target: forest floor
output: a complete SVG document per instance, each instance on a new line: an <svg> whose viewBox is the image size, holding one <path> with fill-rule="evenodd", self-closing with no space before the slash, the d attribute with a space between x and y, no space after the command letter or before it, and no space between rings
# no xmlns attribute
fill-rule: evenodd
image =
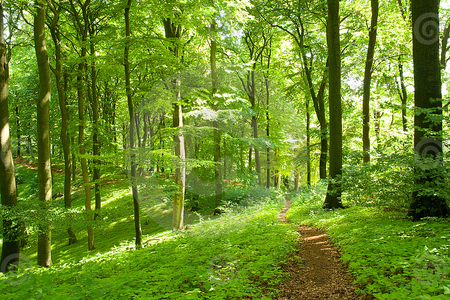
<svg viewBox="0 0 450 300"><path fill-rule="evenodd" d="M347 267L340 259L339 251L335 248L325 232L315 227L303 226L298 226L297 229L302 239L301 243L296 246L296 250L290 254L286 264L282 266L283 271L289 274L289 280L283 282L276 288L280 291L279 299L342 299L375 299L356 295L356 288L352 283L352 279ZM280 215L280 219L287 224L286 213L290 206L290 200L286 200L286 205Z"/></svg>

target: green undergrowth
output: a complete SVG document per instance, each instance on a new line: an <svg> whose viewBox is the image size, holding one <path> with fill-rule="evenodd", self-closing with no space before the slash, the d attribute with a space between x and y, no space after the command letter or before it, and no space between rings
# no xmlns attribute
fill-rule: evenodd
<svg viewBox="0 0 450 300"><path fill-rule="evenodd" d="M197 216L197 224L182 232L173 233L161 227L162 222L155 222L146 207L142 207L142 220L144 249L134 250L133 206L127 180L119 180L102 187L102 210L99 218L93 223L97 250L87 251L86 215L82 213L84 202L82 186L74 189L72 203L74 214L71 224L79 241L68 247L65 223L56 216L52 228L52 268L45 269L36 267L36 233L31 225L29 229L29 244L23 249L18 272L7 277L0 275L0 299L235 299L246 298L273 299L276 294L275 285L283 279L280 267L297 241L297 233L292 227L279 221L277 216L284 204L284 198L277 192L259 193L253 188L248 190L242 205L233 205L233 210L219 216ZM19 183L20 198L24 203L33 201L35 171L18 165L18 173L24 183ZM62 192L62 175L54 174L54 193ZM58 215L58 207L63 208L63 199L53 200L54 214Z"/></svg>
<svg viewBox="0 0 450 300"><path fill-rule="evenodd" d="M238 299L244 297L260 297L260 299L271 299L276 292L271 288L281 280L280 263L284 262L297 238L296 232L288 225L282 223L277 219L281 205L278 201L245 209L223 215L218 219L202 222L193 228L178 234L166 232L152 237L152 244L141 250L129 250L132 245L117 247L106 253L86 257L78 263L61 264L46 270L40 269L28 270L28 278L18 285L8 284L8 280L0 280L1 299L175 299Z"/></svg>
<svg viewBox="0 0 450 300"><path fill-rule="evenodd" d="M305 189L294 198L286 217L293 223L317 226L326 230L335 244L340 248L343 261L348 264L361 293L374 295L377 299L450 299L450 219L429 218L416 223L405 217L405 212L381 207L370 207L358 206L331 211L321 209L325 196L326 186L321 185L315 188Z"/></svg>

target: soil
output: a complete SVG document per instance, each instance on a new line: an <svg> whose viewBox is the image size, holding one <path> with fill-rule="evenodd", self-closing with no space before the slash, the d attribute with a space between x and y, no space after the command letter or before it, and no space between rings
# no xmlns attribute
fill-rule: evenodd
<svg viewBox="0 0 450 300"><path fill-rule="evenodd" d="M356 299L374 299L372 296L356 295L356 287L352 283L352 278L348 271L348 267L341 261L339 252L330 240L327 233L315 227L303 226L296 228L301 236L302 240L294 252L290 254L286 264L282 266L283 271L287 274L289 279L276 287L280 291L278 299L338 299L343 300L347 299L351 300ZM291 203L288 199L285 207L280 214L280 218L283 222L287 222L286 217L286 213Z"/></svg>

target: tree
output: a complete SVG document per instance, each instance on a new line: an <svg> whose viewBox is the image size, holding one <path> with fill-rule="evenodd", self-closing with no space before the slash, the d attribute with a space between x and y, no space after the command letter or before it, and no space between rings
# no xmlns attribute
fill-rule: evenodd
<svg viewBox="0 0 450 300"><path fill-rule="evenodd" d="M3 1L0 1L0 130L0 177L2 180L0 187L1 204L6 207L13 207L17 202L17 195L14 166L11 149L11 142L9 126L8 88L9 80L9 70L7 56L7 47L4 38L3 24L4 16L4 10ZM20 246L18 228L10 218L3 217L3 244L0 263L0 272L6 272L12 269L12 264L17 264Z"/></svg>
<svg viewBox="0 0 450 300"><path fill-rule="evenodd" d="M413 0L411 4L413 27L413 54L415 91L414 93L416 112L414 119L414 150L416 157L416 163L415 170L416 178L415 182L416 190L413 195L413 200L408 214L416 221L428 216L441 217L447 216L450 211L445 198L434 192L427 191L427 186L439 184L443 179L439 169L442 163L442 104L439 44L439 0L422 1L418 0Z"/></svg>
<svg viewBox="0 0 450 300"><path fill-rule="evenodd" d="M50 67L55 76L58 93L58 97L61 114L61 132L60 136L64 155L64 174L65 178L64 183L64 198L65 208L71 208L71 168L70 145L70 138L68 132L68 126L69 116L66 101L66 92L63 81L62 66L61 41L61 31L59 21L62 9L62 7L54 1L51 2L48 7L53 13L53 17L49 25L51 34L55 48L55 56L56 66L53 68L50 64ZM78 241L73 231L70 226L68 229L69 239L69 245L70 245Z"/></svg>
<svg viewBox="0 0 450 300"><path fill-rule="evenodd" d="M281 19L279 15L272 16L272 19L266 19L271 25L278 28L288 34L294 40L297 47L298 55L302 61L304 74L307 84L307 88L313 102L314 109L320 126L320 147L319 170L320 179L326 179L326 171L328 148L328 124L326 119L325 98L326 87L328 80L328 71L329 61L320 40L321 34L315 36L314 34L324 21L322 16L325 9L322 2L317 3L312 11L308 3L299 1L297 5L290 6L284 3L274 1L271 6L267 7L268 12L265 14L270 15L272 11L281 14ZM310 19L314 19L314 26L310 26ZM310 13L310 15L305 14Z"/></svg>
<svg viewBox="0 0 450 300"><path fill-rule="evenodd" d="M140 219L140 208L138 194L138 189L136 179L136 173L137 169L136 156L134 152L136 148L135 117L132 95L130 73L131 75L129 58L131 30L130 27L130 14L131 0L128 0L125 8L125 38L124 63L125 73L126 91L128 106L130 120L129 133L131 157L130 158L130 179L132 187L132 191L134 211L135 229L136 238L135 242L136 248L142 248L142 233Z"/></svg>
<svg viewBox="0 0 450 300"><path fill-rule="evenodd" d="M48 204L52 199L52 181L50 151L50 139L49 116L51 89L51 76L49 63L45 40L45 22L46 6L45 2L35 0L36 13L34 19L34 36L36 56L38 65L39 75L39 95L37 101L37 131L38 153L38 171L39 193L39 200L42 204L41 207L45 210ZM38 244L38 265L48 267L52 265L51 256L51 229L48 220L44 220L39 229Z"/></svg>
<svg viewBox="0 0 450 300"><path fill-rule="evenodd" d="M339 5L339 0L327 0L328 8L327 39L329 62L329 105L330 127L330 149L329 154L330 158L329 171L329 181L326 198L322 208L338 208L342 207L341 199L341 189L340 176L342 173L342 120L341 97L341 72L340 49L340 37L339 32L340 28Z"/></svg>
<svg viewBox="0 0 450 300"><path fill-rule="evenodd" d="M184 208L184 199L186 183L185 153L184 136L180 129L183 127L183 118L180 86L181 88L181 82L179 74L177 74L173 84L175 94L175 98L172 105L173 111L173 128L177 129L177 132L173 136L176 157L180 160L175 171L175 181L179 188L175 191L173 209L173 222L172 226L173 230L180 230L183 228ZM176 61L179 62L180 54L180 47L179 43L183 33L183 29L181 25L176 24L172 18L165 18L163 22L165 30L165 36L171 43L170 49Z"/></svg>
<svg viewBox="0 0 450 300"><path fill-rule="evenodd" d="M372 68L374 57L374 52L376 40L377 27L378 15L378 0L371 0L372 13L370 30L369 31L369 42L366 61L364 77L363 96L363 162L370 162L370 142L369 129L370 111L369 107L370 99L370 93L371 79L373 70Z"/></svg>
<svg viewBox="0 0 450 300"><path fill-rule="evenodd" d="M215 205L217 206L221 205L223 189L222 182L222 173L220 163L219 161L221 156L221 133L219 130L219 124L217 120L213 120L214 136L213 134L214 142L214 152L215 174L216 183L215 186ZM211 97L213 105L213 109L217 111L217 103L218 99L216 95L218 92L219 84L217 74L217 68L216 63L217 57L217 42L215 36L216 32L216 23L214 18L210 26L212 37L210 40L210 58L211 74L212 90Z"/></svg>
<svg viewBox="0 0 450 300"><path fill-rule="evenodd" d="M87 52L86 46L88 33L88 23L87 8L90 4L90 0L86 0L81 6L82 14L81 18L74 4L73 0L70 0L70 9L69 11L75 19L76 25L82 40L80 57L81 61L78 63L77 84L78 111L79 123L78 146L79 144L80 159L85 192L85 208L87 213L91 214L91 194L87 164L86 153L84 145L84 107L83 74ZM95 249L94 242L94 233L92 225L87 225L88 235L88 249L91 250ZM87 220L91 220L90 214ZM83 23L81 20L82 17Z"/></svg>

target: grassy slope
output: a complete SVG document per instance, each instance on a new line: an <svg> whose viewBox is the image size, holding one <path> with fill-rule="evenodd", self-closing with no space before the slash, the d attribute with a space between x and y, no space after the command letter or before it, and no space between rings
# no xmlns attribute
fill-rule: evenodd
<svg viewBox="0 0 450 300"><path fill-rule="evenodd" d="M65 229L54 227L52 234L52 254L54 266L47 270L35 268L22 270L18 277L6 278L0 276L0 299L199 299L234 299L245 296L271 299L275 292L270 288L281 279L279 265L283 261L295 242L297 235L291 226L281 223L277 218L284 201L282 197L261 199L264 203L241 209L232 213L225 214L218 218L204 221L195 227L181 234L174 234L164 230L150 219L147 225L143 225L144 234L150 234L143 240L149 240L149 246L139 251L132 250L134 232L132 214L132 203L127 181L113 183L105 187L102 193L103 200L102 215L103 220L95 224L96 250L88 253L86 230L76 230L79 242L71 246L67 246L67 237ZM18 186L22 193L26 193L27 187L33 189L33 171L18 167L27 184ZM36 246L32 237L29 248L24 251L25 257L30 258L31 264L35 265ZM84 200L81 191L75 191L73 206L81 210ZM62 186L57 185L63 179L56 175L55 180L54 193L62 191Z"/></svg>
<svg viewBox="0 0 450 300"><path fill-rule="evenodd" d="M332 211L326 211L321 208L326 187L321 187L304 191L295 198L287 215L288 219L293 223L313 225L326 229L335 243L340 247L343 260L348 262L358 284L365 286L361 292L372 294L379 299L450 299L450 219L442 220L430 219L415 223L406 218L404 212L388 211L382 208L357 206L348 209Z"/></svg>

